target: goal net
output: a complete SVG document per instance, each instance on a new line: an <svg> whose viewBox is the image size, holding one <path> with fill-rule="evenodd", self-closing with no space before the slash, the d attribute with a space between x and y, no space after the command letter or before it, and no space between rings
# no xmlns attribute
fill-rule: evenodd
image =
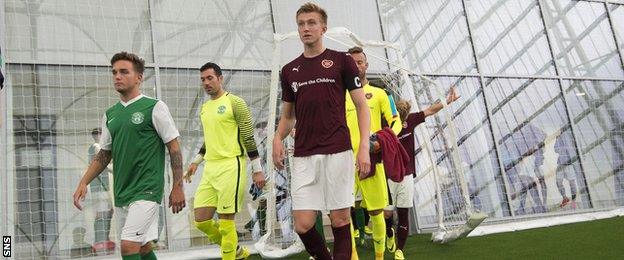
<svg viewBox="0 0 624 260"><path fill-rule="evenodd" d="M420 229L432 231L431 241L442 243L447 243L466 236L488 216L474 206L477 189L474 182L474 174L480 174L477 169L473 169L465 162L466 154L471 152L466 145L460 147L461 142L458 138L459 131L456 125L462 123L453 109L446 104L446 91L451 87L458 89L458 95L463 95L467 88L460 80L453 82L438 82L423 76L416 76L411 78L415 91L415 101L419 110L427 109L431 104L439 102L443 104L444 109L426 120L415 132L417 145L416 152L416 169L414 209L418 224ZM447 85L441 87L442 83Z"/></svg>
<svg viewBox="0 0 624 260"><path fill-rule="evenodd" d="M414 136L416 143L416 169L414 207L415 218L419 229L432 231L432 241L440 243L446 243L466 236L486 218L487 214L481 212L473 206L475 189L467 179L472 173L465 162L464 156L468 148L459 146L457 122L460 122L451 107L446 104L446 95L451 87L465 89L461 81L451 82L440 82L424 76L413 73L409 68L399 65L403 63L398 57L398 66L393 73L381 75L381 79L398 93L402 93L401 98L409 101L412 105L412 113L425 110L434 103L439 103L443 104L443 110L427 119L424 123L414 128ZM461 91L457 90L460 96Z"/></svg>

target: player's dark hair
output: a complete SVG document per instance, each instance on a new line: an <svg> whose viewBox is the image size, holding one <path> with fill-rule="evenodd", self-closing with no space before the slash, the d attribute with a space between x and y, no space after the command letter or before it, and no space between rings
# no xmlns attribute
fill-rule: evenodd
<svg viewBox="0 0 624 260"><path fill-rule="evenodd" d="M145 68L145 64L144 60L139 57L135 54L122 51L123 52L116 53L111 59L111 65L118 61L123 60L131 62L135 71L140 74L143 74Z"/></svg>
<svg viewBox="0 0 624 260"><path fill-rule="evenodd" d="M200 72L203 72L208 69L213 69L217 77L218 76L222 76L222 71L219 65L218 65L215 63L209 62L205 64L200 68Z"/></svg>
<svg viewBox="0 0 624 260"><path fill-rule="evenodd" d="M346 51L350 54L356 54L360 53L364 54L365 58L366 56L366 54L365 54L363 49L361 47L357 46L351 48Z"/></svg>

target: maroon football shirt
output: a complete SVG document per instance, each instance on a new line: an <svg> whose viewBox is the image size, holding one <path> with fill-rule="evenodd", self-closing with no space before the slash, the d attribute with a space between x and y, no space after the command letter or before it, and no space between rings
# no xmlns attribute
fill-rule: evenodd
<svg viewBox="0 0 624 260"><path fill-rule="evenodd" d="M346 124L345 101L345 91L361 88L357 67L353 59L347 53L326 49L323 53L311 58L307 58L301 55L283 67L281 73L282 101L294 103L297 127L296 131L294 156L299 157L308 156L316 154L330 154L342 152L351 149L349 129Z"/></svg>
<svg viewBox="0 0 624 260"><path fill-rule="evenodd" d="M409 114L405 122L403 122L403 127L401 131L398 136L398 138L410 158L410 162L407 166L405 176L412 174L415 175L415 148L413 132L415 127L420 124L424 122L425 119L424 112L420 112L414 113Z"/></svg>

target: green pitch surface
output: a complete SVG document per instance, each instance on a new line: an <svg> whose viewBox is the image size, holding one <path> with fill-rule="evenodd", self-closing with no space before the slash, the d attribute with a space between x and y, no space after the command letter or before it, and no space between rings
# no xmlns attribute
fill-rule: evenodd
<svg viewBox="0 0 624 260"><path fill-rule="evenodd" d="M624 259L624 217L615 218L521 231L466 238L444 245L430 243L430 234L417 235L409 237L404 252L406 259L521 259L525 260L532 259ZM361 259L374 259L374 252L371 247L358 247L358 253ZM308 259L308 255L303 253L295 256L288 257L288 259ZM394 259L392 254L386 252L385 259ZM254 255L249 259L261 259L258 255Z"/></svg>

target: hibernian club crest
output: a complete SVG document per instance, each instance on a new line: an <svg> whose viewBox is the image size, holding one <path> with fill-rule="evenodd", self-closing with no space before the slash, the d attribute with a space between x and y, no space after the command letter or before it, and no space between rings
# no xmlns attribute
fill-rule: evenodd
<svg viewBox="0 0 624 260"><path fill-rule="evenodd" d="M135 124L141 124L144 120L144 114L140 112L136 112L132 114L131 122Z"/></svg>
<svg viewBox="0 0 624 260"><path fill-rule="evenodd" d="M226 108L224 105L222 105L218 107L218 114L223 114L225 112Z"/></svg>

